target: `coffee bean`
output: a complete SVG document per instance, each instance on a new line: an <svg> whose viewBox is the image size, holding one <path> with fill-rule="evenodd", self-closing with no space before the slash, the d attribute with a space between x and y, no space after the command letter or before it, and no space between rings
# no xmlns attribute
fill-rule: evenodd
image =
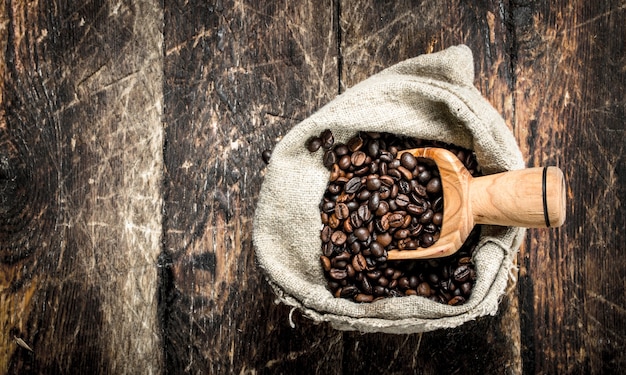
<svg viewBox="0 0 626 375"><path fill-rule="evenodd" d="M438 238L443 216L443 201L439 174L434 164L405 153L396 159L399 150L428 146L427 142L402 139L383 133L358 133L346 143L335 143L331 132L323 132L313 143L321 142L317 149L324 148L323 162L330 172L328 185L320 206L320 218L323 225L320 235L322 246L321 263L328 282L327 287L335 297L347 298L357 302L371 302L381 298L418 294L441 303L462 303L470 296L476 276L471 259L471 247L445 259L422 261L387 262L388 249L412 249L431 246ZM463 159L472 153L462 153Z"/></svg>
<svg viewBox="0 0 626 375"><path fill-rule="evenodd" d="M322 144L323 149L329 149L333 146L334 142L334 137L332 133L329 129L327 129L322 132L320 136Z"/></svg>
<svg viewBox="0 0 626 375"><path fill-rule="evenodd" d="M417 175L417 181L421 184L426 185L430 180L431 176L430 171L424 170Z"/></svg>
<svg viewBox="0 0 626 375"><path fill-rule="evenodd" d="M375 212L376 216L383 216L389 212L389 203L386 201L379 201L379 203L378 207ZM379 200L380 198L381 197L379 193Z"/></svg>
<svg viewBox="0 0 626 375"><path fill-rule="evenodd" d="M395 228L402 226L404 223L404 215L400 213L392 213L388 218L388 222L390 227Z"/></svg>
<svg viewBox="0 0 626 375"><path fill-rule="evenodd" d="M430 209L429 209L426 211L421 215L419 220L421 224L427 224L431 222L434 215L434 212Z"/></svg>
<svg viewBox="0 0 626 375"><path fill-rule="evenodd" d="M422 247L427 247L431 246L434 242L434 238L433 238L432 234L428 233L423 233L420 237Z"/></svg>
<svg viewBox="0 0 626 375"><path fill-rule="evenodd" d="M361 187L362 186L360 177L352 177L346 184L344 188L344 191L349 194L356 193Z"/></svg>
<svg viewBox="0 0 626 375"><path fill-rule="evenodd" d="M408 169L402 166L399 166L397 169L400 173L406 182L410 181L413 179L413 175L411 171Z"/></svg>
<svg viewBox="0 0 626 375"><path fill-rule="evenodd" d="M269 164L269 163L271 156L271 150L264 150L261 155L263 160L265 164Z"/></svg>
<svg viewBox="0 0 626 375"><path fill-rule="evenodd" d="M326 243L330 241L332 230L330 227L325 225L322 230L320 234L320 237L323 243Z"/></svg>
<svg viewBox="0 0 626 375"><path fill-rule="evenodd" d="M330 259L326 256L322 255L320 258L322 265L323 269L327 272L329 272L331 268L331 263Z"/></svg>
<svg viewBox="0 0 626 375"><path fill-rule="evenodd" d="M369 142L367 147L368 155L372 158L377 158L380 150L380 145L378 141L371 141L372 142Z"/></svg>
<svg viewBox="0 0 626 375"><path fill-rule="evenodd" d="M338 219L342 220L348 217L350 211L348 207L345 203L338 203L335 208L335 215L336 215Z"/></svg>
<svg viewBox="0 0 626 375"><path fill-rule="evenodd" d="M347 271L344 269L340 269L332 268L329 272L331 278L332 278L336 280L342 280L346 278L347 276Z"/></svg>
<svg viewBox="0 0 626 375"><path fill-rule="evenodd" d="M358 167L362 166L366 161L367 156L364 152L360 151L357 151L353 153L351 157L351 161L353 166Z"/></svg>
<svg viewBox="0 0 626 375"><path fill-rule="evenodd" d="M440 192L441 192L441 180L438 178L432 178L428 183L426 187L426 191L430 194L436 194Z"/></svg>
<svg viewBox="0 0 626 375"><path fill-rule="evenodd" d="M361 254L356 254L352 259L352 266L356 272L360 272L366 269L367 265L365 257Z"/></svg>
<svg viewBox="0 0 626 375"><path fill-rule="evenodd" d="M371 212L376 212L376 211L380 205L380 196L379 192L376 191L370 195L368 202L368 207ZM363 190L366 191L368 190Z"/></svg>
<svg viewBox="0 0 626 375"><path fill-rule="evenodd" d="M340 231L336 231L332 233L331 238L332 243L339 246L344 244L345 243L347 239L347 235L344 232Z"/></svg>
<svg viewBox="0 0 626 375"><path fill-rule="evenodd" d="M463 304L465 302L465 298L461 296L455 296L448 301L448 305L454 306Z"/></svg>
<svg viewBox="0 0 626 375"><path fill-rule="evenodd" d="M349 169L351 165L351 159L349 155L344 155L340 157L337 163L337 164L340 169L345 171Z"/></svg>
<svg viewBox="0 0 626 375"><path fill-rule="evenodd" d="M364 223L368 223L372 220L372 215L368 205L363 204L358 208L357 213L359 217L362 221Z"/></svg>
<svg viewBox="0 0 626 375"><path fill-rule="evenodd" d="M427 297L430 296L431 292L431 289L429 284L425 282L423 282L419 284L417 288L417 293L418 295Z"/></svg>
<svg viewBox="0 0 626 375"><path fill-rule="evenodd" d="M307 148L311 153L318 151L322 145L322 140L318 137L313 137L309 139L307 143Z"/></svg>
<svg viewBox="0 0 626 375"><path fill-rule="evenodd" d="M383 257L384 255L384 248L381 243L377 242L372 242L370 245L370 250L372 254L375 258Z"/></svg>
<svg viewBox="0 0 626 375"><path fill-rule="evenodd" d="M380 179L376 177L372 177L374 178L368 178L366 182L366 188L371 191L377 191L382 185L382 183Z"/></svg>
<svg viewBox="0 0 626 375"><path fill-rule="evenodd" d="M323 160L323 164L325 167L330 169L337 161L337 155L331 150L327 150L324 154Z"/></svg>
<svg viewBox="0 0 626 375"><path fill-rule="evenodd" d="M403 194L399 194L395 199L396 204L400 207L405 207L410 204L410 199L407 195Z"/></svg>
<svg viewBox="0 0 626 375"><path fill-rule="evenodd" d="M434 214L432 219L432 223L437 226L441 226L443 221L443 214L440 212L438 212Z"/></svg>
<svg viewBox="0 0 626 375"><path fill-rule="evenodd" d="M341 294L341 297L345 298L349 298L359 294L359 289L356 287L352 285L342 288Z"/></svg>
<svg viewBox="0 0 626 375"><path fill-rule="evenodd" d="M362 241L366 241L369 238L370 232L367 228L363 227L362 227L355 230L354 233L358 240Z"/></svg>
<svg viewBox="0 0 626 375"><path fill-rule="evenodd" d="M466 265L462 265L455 269L453 276L455 281L461 283L463 283L469 280L470 276L470 270L468 266Z"/></svg>

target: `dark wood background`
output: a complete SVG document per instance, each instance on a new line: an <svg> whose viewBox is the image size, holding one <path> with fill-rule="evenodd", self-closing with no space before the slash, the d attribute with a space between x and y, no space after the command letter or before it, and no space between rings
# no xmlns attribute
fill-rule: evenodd
<svg viewBox="0 0 626 375"><path fill-rule="evenodd" d="M312 1L122 1L2 0L0 6L0 369L5 373L272 373L577 374L605 374L626 372L626 263L624 259L626 186L626 3L622 0L592 1ZM530 166L559 165L568 178L568 220L561 229L530 230L519 254L517 282L512 281L497 316L486 317L451 330L412 335L346 333L312 323L295 311L291 328L288 307L277 305L255 262L251 236L253 213L263 175L262 149L271 149L291 128L347 88L398 61L463 42L475 52L476 85L507 120Z"/></svg>

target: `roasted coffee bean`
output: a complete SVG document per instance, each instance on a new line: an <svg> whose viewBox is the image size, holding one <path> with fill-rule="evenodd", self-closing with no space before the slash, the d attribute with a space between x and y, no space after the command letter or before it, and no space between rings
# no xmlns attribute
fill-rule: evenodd
<svg viewBox="0 0 626 375"><path fill-rule="evenodd" d="M370 244L370 250L372 254L375 258L379 258L384 256L385 254L385 250L383 245L379 242L375 241Z"/></svg>
<svg viewBox="0 0 626 375"><path fill-rule="evenodd" d="M376 212L380 205L380 195L378 191L374 191L370 196L368 202L368 207L371 212ZM363 190L366 191L368 190Z"/></svg>
<svg viewBox="0 0 626 375"><path fill-rule="evenodd" d="M418 295L427 297L430 296L431 292L431 289L429 284L425 282L423 282L418 285L417 290Z"/></svg>
<svg viewBox="0 0 626 375"><path fill-rule="evenodd" d="M440 212L438 212L434 214L432 218L432 224L436 225L437 226L441 226L443 221L443 214Z"/></svg>
<svg viewBox="0 0 626 375"><path fill-rule="evenodd" d="M371 302L374 300L374 296L370 294L358 293L354 298L355 302L363 303L364 302Z"/></svg>
<svg viewBox="0 0 626 375"><path fill-rule="evenodd" d="M389 212L389 203L386 201L379 201L379 203L378 207L375 212L376 216L383 216ZM380 193L379 196L380 198Z"/></svg>
<svg viewBox="0 0 626 375"><path fill-rule="evenodd" d="M396 212L396 213L391 214L388 218L388 225L393 228L397 228L403 225L404 223L404 215Z"/></svg>
<svg viewBox="0 0 626 375"><path fill-rule="evenodd" d="M383 296L387 294L388 292L388 291L384 286L378 285L373 288L373 294L376 296Z"/></svg>
<svg viewBox="0 0 626 375"><path fill-rule="evenodd" d="M374 158L378 157L380 149L380 145L378 141L372 141L368 143L367 150L369 156L374 159Z"/></svg>
<svg viewBox="0 0 626 375"><path fill-rule="evenodd" d="M367 268L367 265L365 257L361 254L356 254L352 259L352 266L356 272L361 272Z"/></svg>
<svg viewBox="0 0 626 375"><path fill-rule="evenodd" d="M406 152L401 155L401 162L402 166L409 170L413 170L417 165L417 160L414 155L408 152Z"/></svg>
<svg viewBox="0 0 626 375"><path fill-rule="evenodd" d="M351 138L347 143L347 147L348 147L350 151L354 152L359 150L362 148L363 144L363 139L359 136L358 136Z"/></svg>
<svg viewBox="0 0 626 375"><path fill-rule="evenodd" d="M422 247L427 247L431 246L434 242L434 238L433 238L432 234L428 233L423 233L420 237Z"/></svg>
<svg viewBox="0 0 626 375"><path fill-rule="evenodd" d="M428 170L424 170L417 175L417 179L420 184L426 185L431 179L431 174Z"/></svg>
<svg viewBox="0 0 626 375"><path fill-rule="evenodd" d="M329 149L333 146L334 142L334 137L330 129L327 129L322 132L320 136L322 144L323 149Z"/></svg>
<svg viewBox="0 0 626 375"><path fill-rule="evenodd" d="M421 216L425 211L425 207L414 204L408 204L406 207L407 212L412 215L417 216Z"/></svg>
<svg viewBox="0 0 626 375"><path fill-rule="evenodd" d="M364 152L360 151L357 151L353 153L351 157L351 161L353 166L358 167L362 166L366 161L367 156Z"/></svg>
<svg viewBox="0 0 626 375"><path fill-rule="evenodd" d="M453 274L454 280L459 283L463 283L469 280L470 276L470 270L468 266L466 265L462 265L455 269L455 270Z"/></svg>
<svg viewBox="0 0 626 375"><path fill-rule="evenodd" d="M421 224L427 224L431 222L434 215L434 212L430 209L429 209L426 211L421 215L419 220Z"/></svg>
<svg viewBox="0 0 626 375"><path fill-rule="evenodd" d="M331 278L332 278L336 280L342 280L346 278L347 276L347 271L344 269L340 269L332 268L329 272Z"/></svg>
<svg viewBox="0 0 626 375"><path fill-rule="evenodd" d="M327 150L324 154L323 160L323 164L326 168L330 169L337 161L337 155L331 150Z"/></svg>
<svg viewBox="0 0 626 375"><path fill-rule="evenodd" d="M461 296L455 296L448 301L448 305L454 306L463 304L465 302L465 298Z"/></svg>
<svg viewBox="0 0 626 375"><path fill-rule="evenodd" d="M345 219L349 216L350 212L350 211L348 207L345 203L338 203L335 207L335 214L337 218L341 220Z"/></svg>
<svg viewBox="0 0 626 375"><path fill-rule="evenodd" d="M366 182L366 188L371 191L375 191L379 190L382 185L382 184L381 180L377 177L371 177L373 178L368 178Z"/></svg>
<svg viewBox="0 0 626 375"><path fill-rule="evenodd" d="M432 178L428 183L426 187L426 189L427 193L432 194L436 194L440 192L441 192L441 180L438 178Z"/></svg>
<svg viewBox="0 0 626 375"><path fill-rule="evenodd" d="M372 215L370 210L369 209L368 205L363 204L358 208L357 213L359 217L362 221L365 225L365 223L369 223L372 219Z"/></svg>
<svg viewBox="0 0 626 375"><path fill-rule="evenodd" d="M341 297L345 298L349 298L359 294L359 289L356 287L352 285L342 288L341 294Z"/></svg>
<svg viewBox="0 0 626 375"><path fill-rule="evenodd" d="M373 292L371 283L368 275L368 277L363 278L363 279L361 282L361 289L363 292L364 293L371 295L372 293Z"/></svg>
<svg viewBox="0 0 626 375"><path fill-rule="evenodd" d="M376 242L380 244L383 248L387 247L393 240L393 238L391 234L387 232L383 232L385 233L378 234L376 238Z"/></svg>
<svg viewBox="0 0 626 375"><path fill-rule="evenodd" d="M399 194L395 199L396 204L400 207L405 207L410 204L410 199L407 195L403 194Z"/></svg>
<svg viewBox="0 0 626 375"><path fill-rule="evenodd" d="M349 155L342 155L337 162L337 165L340 169L345 171L349 169L352 164L351 165L351 160Z"/></svg>
<svg viewBox="0 0 626 375"><path fill-rule="evenodd" d="M393 238L398 239L404 239L410 236L410 231L406 229L399 229L394 233Z"/></svg>
<svg viewBox="0 0 626 375"><path fill-rule="evenodd" d="M405 194L409 194L411 190L411 186L410 183L404 180L398 181L399 193Z"/></svg>
<svg viewBox="0 0 626 375"><path fill-rule="evenodd" d="M271 156L271 150L264 150L261 155L263 160L265 164L269 164L269 163Z"/></svg>
<svg viewBox="0 0 626 375"><path fill-rule="evenodd" d="M362 241L366 241L369 238L370 232L367 228L363 227L360 227L354 231L354 233L358 240Z"/></svg>
<svg viewBox="0 0 626 375"><path fill-rule="evenodd" d="M401 181L410 181L413 179L413 175L411 171L408 169L402 166L399 166L397 169L401 174L404 179L404 180Z"/></svg>
<svg viewBox="0 0 626 375"><path fill-rule="evenodd" d="M328 226L334 229L338 228L340 226L341 222L334 213L333 214L329 216L328 222Z"/></svg>
<svg viewBox="0 0 626 375"><path fill-rule="evenodd" d="M328 226L325 225L322 230L320 234L320 237L323 243L326 243L330 241L331 239L332 229Z"/></svg>
<svg viewBox="0 0 626 375"><path fill-rule="evenodd" d="M326 256L322 255L320 258L324 271L329 272L331 269L331 263L330 259Z"/></svg>
<svg viewBox="0 0 626 375"><path fill-rule="evenodd" d="M373 193L368 190L364 189L360 191L359 192L357 195L357 199L361 201L364 201L369 200L369 199L372 194Z"/></svg>
<svg viewBox="0 0 626 375"><path fill-rule="evenodd" d="M307 143L307 149L311 152L315 152L319 150L322 145L322 140L318 137L313 137L309 139Z"/></svg>
<svg viewBox="0 0 626 375"><path fill-rule="evenodd" d="M332 233L331 238L332 243L338 246L342 245L346 242L347 238L346 234L343 232L338 230Z"/></svg>
<svg viewBox="0 0 626 375"><path fill-rule="evenodd" d="M361 187L362 186L360 177L352 177L346 184L344 188L344 191L349 194L356 193Z"/></svg>
<svg viewBox="0 0 626 375"><path fill-rule="evenodd" d="M470 296L476 275L471 259L471 247L445 259L425 261L387 261L387 250L392 249L411 249L430 246L438 239L443 217L443 201L439 174L434 164L405 153L396 159L398 150L430 146L427 142L403 139L384 133L359 133L345 144L330 142L332 132L323 132L315 142L322 142L317 148L324 148L323 162L330 172L328 185L320 206L322 250L321 261L329 290L336 297L347 298L357 302L371 302L381 298L418 294L441 303L462 303ZM467 158L468 153L462 153L461 158ZM426 286L431 289L426 294Z"/></svg>
<svg viewBox="0 0 626 375"><path fill-rule="evenodd" d="M341 157L348 154L350 151L346 145L344 144L338 144L334 149L335 152L338 157Z"/></svg>
<svg viewBox="0 0 626 375"><path fill-rule="evenodd" d="M467 297L471 294L472 289L472 285L470 282L466 282L462 284L461 283L460 289L463 295Z"/></svg>
<svg viewBox="0 0 626 375"><path fill-rule="evenodd" d="M393 178L389 175L388 174L384 175L381 175L380 178L379 178L382 184L389 188L395 184L395 182Z"/></svg>
<svg viewBox="0 0 626 375"><path fill-rule="evenodd" d="M442 212L443 208L443 197L440 197L436 199L432 205L433 210L436 212Z"/></svg>

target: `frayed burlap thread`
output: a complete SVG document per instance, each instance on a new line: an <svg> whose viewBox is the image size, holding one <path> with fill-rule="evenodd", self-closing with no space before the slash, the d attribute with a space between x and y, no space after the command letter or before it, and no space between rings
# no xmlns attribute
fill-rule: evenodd
<svg viewBox="0 0 626 375"><path fill-rule="evenodd" d="M470 299L462 306L448 306L415 296L382 299L373 303L355 303L345 299L334 298L328 290L319 259L321 252L319 204L328 182L329 172L322 164L322 150L311 154L305 147L306 141L326 129L332 129L336 142L345 142L359 131L376 131L446 142L474 150L479 164L486 174L524 168L523 159L513 136L500 115L483 97L473 85L474 73L472 52L461 44L436 53L419 56L399 63L371 77L351 88L289 131L273 150L261 190L255 214L253 238L258 262L281 303L299 308L303 314L317 322L328 322L337 329L367 332L412 333L454 327L481 316L495 314L513 265L513 261L525 232L521 228L484 227L474 258L478 277Z"/></svg>

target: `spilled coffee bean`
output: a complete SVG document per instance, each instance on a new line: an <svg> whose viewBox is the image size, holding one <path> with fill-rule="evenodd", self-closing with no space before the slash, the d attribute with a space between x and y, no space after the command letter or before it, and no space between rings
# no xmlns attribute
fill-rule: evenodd
<svg viewBox="0 0 626 375"><path fill-rule="evenodd" d="M387 297L416 295L452 305L462 304L470 297L476 276L471 256L478 240L479 226L475 229L461 249L450 257L433 260L387 261L387 252L391 249L405 250L432 246L438 240L443 222L443 194L438 169L432 161L405 153L397 159L399 150L430 146L446 148L456 154L473 176L477 174L477 163L472 152L445 144L401 137L385 133L359 133L344 144L336 142L331 130L326 130L318 136L310 138L306 146L311 153L323 149L322 162L330 172L329 183L319 207L323 226L320 235L322 242L321 264L328 282L328 287L334 296L360 302L370 302Z"/></svg>

